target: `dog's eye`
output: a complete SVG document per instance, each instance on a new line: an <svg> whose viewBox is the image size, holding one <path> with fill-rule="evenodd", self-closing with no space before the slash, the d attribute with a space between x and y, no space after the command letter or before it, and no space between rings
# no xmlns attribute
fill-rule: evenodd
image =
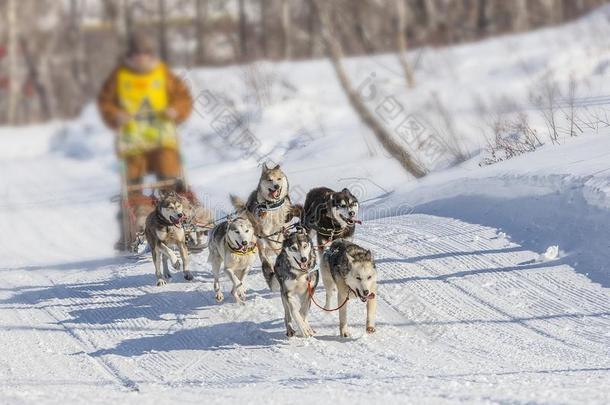
<svg viewBox="0 0 610 405"><path fill-rule="evenodd" d="M246 232L244 233L248 233L251 231L248 229L244 231Z"/></svg>
<svg viewBox="0 0 610 405"><path fill-rule="evenodd" d="M295 246L291 246L290 250L291 249L292 251L296 251L299 249Z"/></svg>
<svg viewBox="0 0 610 405"><path fill-rule="evenodd" d="M370 280L372 277L373 276L368 276L367 280L368 278Z"/></svg>
<svg viewBox="0 0 610 405"><path fill-rule="evenodd" d="M355 278L359 281L362 281L362 278L359 276L358 276Z"/></svg>

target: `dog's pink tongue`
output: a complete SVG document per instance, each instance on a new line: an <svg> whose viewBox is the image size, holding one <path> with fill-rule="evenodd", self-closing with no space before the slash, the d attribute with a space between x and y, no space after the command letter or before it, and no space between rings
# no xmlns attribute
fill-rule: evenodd
<svg viewBox="0 0 610 405"><path fill-rule="evenodd" d="M374 299L376 297L375 293L371 292L367 297L367 299Z"/></svg>

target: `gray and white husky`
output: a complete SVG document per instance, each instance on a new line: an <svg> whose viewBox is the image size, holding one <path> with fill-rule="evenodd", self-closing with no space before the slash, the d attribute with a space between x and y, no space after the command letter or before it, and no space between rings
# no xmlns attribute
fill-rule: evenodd
<svg viewBox="0 0 610 405"><path fill-rule="evenodd" d="M232 203L239 212L245 212L254 226L255 231L258 236L258 248L264 277L270 289L278 291L277 279L273 275L273 264L282 247L284 226L292 219L293 211L289 195L289 186L287 178L278 164L270 168L264 163L257 189L253 191L246 202L234 196L230 196Z"/></svg>
<svg viewBox="0 0 610 405"><path fill-rule="evenodd" d="M347 301L350 295L355 296L367 304L366 330L369 334L375 332L376 300L377 289L376 276L376 267L371 251L345 240L336 240L323 255L321 266L322 277L326 293L326 300L325 307L329 310L331 303L331 295L336 286L338 305L342 305L339 310L340 326L340 335L347 338L349 334L347 324Z"/></svg>
<svg viewBox="0 0 610 405"><path fill-rule="evenodd" d="M280 285L281 297L284 308L286 332L287 337L294 337L295 331L291 324L293 321L302 337L313 336L314 332L308 322L308 315L311 303L309 288L314 292L318 282L318 273L315 269L316 261L315 248L305 229L299 228L284 238L282 251L277 258L274 266L275 276Z"/></svg>
<svg viewBox="0 0 610 405"><path fill-rule="evenodd" d="M247 218L237 217L237 218L225 221L219 224L213 228L209 235L208 247L209 251L208 261L211 265L214 276L214 285L215 297L218 302L223 301L224 297L220 287L220 273L221 267L224 263L224 270L231 280L233 285L231 292L237 303L243 303L246 299L246 290L244 286L244 279L254 263L256 256L256 238L253 226Z"/></svg>
<svg viewBox="0 0 610 405"><path fill-rule="evenodd" d="M354 234L355 226L359 221L357 218L359 209L359 204L357 198L346 188L338 192L326 187L313 188L308 192L305 200L304 207L303 225L307 228L313 240L315 234L318 245L327 247L332 241L339 238L344 239L351 240Z"/></svg>
<svg viewBox="0 0 610 405"><path fill-rule="evenodd" d="M151 250L154 264L157 281L157 286L165 285L171 276L168 265L168 258L171 262L172 266L176 269L180 268L181 261L185 280L192 280L193 276L188 269L189 259L186 243L185 232L182 224L186 217L185 213L187 202L180 196L174 192L162 193L161 198L157 204L155 210L147 216L144 234ZM180 254L180 260L171 248L174 245L178 247Z"/></svg>

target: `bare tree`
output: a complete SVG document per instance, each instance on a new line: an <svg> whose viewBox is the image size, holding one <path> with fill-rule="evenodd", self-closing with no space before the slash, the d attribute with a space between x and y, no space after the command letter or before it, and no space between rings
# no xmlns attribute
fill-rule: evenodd
<svg viewBox="0 0 610 405"><path fill-rule="evenodd" d="M83 97L88 91L91 82L89 77L87 77L86 60L82 32L81 28L82 22L82 10L79 9L77 0L70 0L69 9L69 19L67 41L71 50L70 60L71 71L74 81L78 88L80 95L80 100L76 100L79 105L84 101Z"/></svg>
<svg viewBox="0 0 610 405"><path fill-rule="evenodd" d="M558 108L558 100L560 96L560 91L558 85L548 72L541 80L530 92L529 96L531 103L539 109L547 127L549 138L553 144L560 144L559 140L558 125L556 116Z"/></svg>
<svg viewBox="0 0 610 405"><path fill-rule="evenodd" d="M159 53L161 57L164 61L170 62L170 58L169 51L167 33L167 19L166 0L158 0L158 4L159 22L158 31Z"/></svg>
<svg viewBox="0 0 610 405"><path fill-rule="evenodd" d="M267 23L266 25L267 17L267 4L268 0L260 0L259 8L260 18L259 16L260 22L260 45L262 52L263 57L266 58L269 56L268 48L267 31Z"/></svg>
<svg viewBox="0 0 610 405"><path fill-rule="evenodd" d="M206 48L205 44L206 40L205 35L205 28L207 16L208 8L208 0L196 0L196 13L195 17L196 39L196 55L195 60L198 65L204 64L206 60Z"/></svg>
<svg viewBox="0 0 610 405"><path fill-rule="evenodd" d="M353 86L342 64L341 60L343 56L343 52L339 43L332 34L330 30L331 24L330 9L320 0L310 0L316 11L320 25L322 38L328 52L333 67L341 85L346 94L351 105L362 120L375 135L381 144L391 156L399 162L405 170L417 178L425 176L426 171L399 143L395 141L391 135L368 109Z"/></svg>
<svg viewBox="0 0 610 405"><path fill-rule="evenodd" d="M570 78L568 84L567 93L565 99L567 105L563 110L565 117L569 124L569 135L573 137L577 136L576 130L578 130L581 134L583 131L577 123L577 119L578 119L576 111L577 106L576 103L577 82L574 76L570 74Z"/></svg>
<svg viewBox="0 0 610 405"><path fill-rule="evenodd" d="M293 55L292 38L291 5L291 0L282 0L281 7L281 22L283 37L283 59L291 59Z"/></svg>
<svg viewBox="0 0 610 405"><path fill-rule="evenodd" d="M438 33L439 29L442 24L442 17L439 11L435 0L423 0L423 7L426 17L426 21L427 25L426 27L427 35L428 39L429 39Z"/></svg>
<svg viewBox="0 0 610 405"><path fill-rule="evenodd" d="M240 55L240 59L243 61L247 60L248 55L247 40L247 22L245 8L245 0L238 0L239 26L239 33Z"/></svg>
<svg viewBox="0 0 610 405"><path fill-rule="evenodd" d="M31 50L27 40L24 36L20 36L20 41L21 49L28 72L28 81L31 82L37 95L39 100L42 119L47 120L52 118L51 108L47 91L41 80L39 70L39 66Z"/></svg>
<svg viewBox="0 0 610 405"><path fill-rule="evenodd" d="M308 8L307 27L309 43L308 46L308 54L310 58L313 58L315 53L316 36L316 23L315 12L312 7L310 3L308 3Z"/></svg>
<svg viewBox="0 0 610 405"><path fill-rule="evenodd" d="M525 31L529 27L528 4L528 0L514 0L514 15L512 19L512 27L514 31Z"/></svg>
<svg viewBox="0 0 610 405"><path fill-rule="evenodd" d="M412 88L415 84L413 71L407 59L407 41L406 37L407 33L406 31L407 23L407 9L405 4L405 0L394 0L396 4L396 8L398 19L397 35L398 53L398 58L409 88Z"/></svg>
<svg viewBox="0 0 610 405"><path fill-rule="evenodd" d="M17 109L20 96L19 75L19 65L17 48L18 34L17 8L16 7L17 0L8 0L7 7L6 21L7 31L7 48L8 68L9 84L8 93L7 122L10 124L15 124L17 120Z"/></svg>

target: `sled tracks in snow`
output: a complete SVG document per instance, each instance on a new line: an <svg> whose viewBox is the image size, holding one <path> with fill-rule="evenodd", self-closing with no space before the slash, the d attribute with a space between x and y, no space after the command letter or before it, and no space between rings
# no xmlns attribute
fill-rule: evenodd
<svg viewBox="0 0 610 405"><path fill-rule="evenodd" d="M339 339L337 314L326 314L312 307L311 324L318 331L316 339L285 339L281 301L277 294L268 292L259 272L254 270L246 281L249 288L247 305L237 305L229 298L221 306L214 301L211 277L203 254L193 257L194 282L186 283L178 272L166 287L155 288L152 263L115 260L85 263L70 270L42 269L12 280L12 296L0 302L0 310L17 308L21 311L44 311L57 330L70 336L86 357L100 367L121 389L146 391L150 385L228 392L237 388L265 393L319 385L334 392L349 390L361 395L384 394L426 398L432 392L439 398L458 398L465 386L475 387L480 396L469 399L500 398L515 400L523 397L522 387L542 377L549 398L574 382L583 385L573 399L600 401L599 387L609 383L610 356L610 294L560 261L537 262L538 255L523 249L495 230L450 219L423 215L409 215L368 222L358 229L356 241L373 250L378 266L378 332L370 336L364 333L365 307L358 302L350 300L348 317L353 338ZM22 318L23 328L32 327L33 323ZM28 294L27 285L39 286ZM504 393L496 397L500 384ZM222 288L230 288L226 279Z"/></svg>

